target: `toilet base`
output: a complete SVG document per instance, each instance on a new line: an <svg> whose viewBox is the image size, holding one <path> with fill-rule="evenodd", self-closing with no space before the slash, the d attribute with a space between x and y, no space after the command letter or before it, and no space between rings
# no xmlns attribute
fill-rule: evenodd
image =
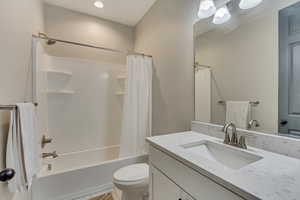
<svg viewBox="0 0 300 200"><path fill-rule="evenodd" d="M120 169L115 172L113 178L113 182L116 188L118 188L121 192L122 190L122 195L121 200L148 200L148 196L149 176L149 165L146 163L138 163L136 164L127 166Z"/></svg>
<svg viewBox="0 0 300 200"><path fill-rule="evenodd" d="M148 200L148 196L147 192L143 191L145 192L139 191L141 192L126 191L122 191L122 196L121 200Z"/></svg>

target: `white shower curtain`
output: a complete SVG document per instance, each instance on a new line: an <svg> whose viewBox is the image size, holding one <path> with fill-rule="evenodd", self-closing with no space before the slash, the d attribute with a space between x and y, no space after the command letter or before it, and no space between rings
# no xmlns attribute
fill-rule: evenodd
<svg viewBox="0 0 300 200"><path fill-rule="evenodd" d="M205 68L201 68L201 67L196 70L195 75L195 120L210 123L211 121L211 69Z"/></svg>
<svg viewBox="0 0 300 200"><path fill-rule="evenodd" d="M145 137L151 136L152 116L152 58L144 56L131 55L127 57L127 72L128 70L127 92L124 99L123 115L122 132L120 146L120 157L125 157L129 156L140 155L147 152Z"/></svg>

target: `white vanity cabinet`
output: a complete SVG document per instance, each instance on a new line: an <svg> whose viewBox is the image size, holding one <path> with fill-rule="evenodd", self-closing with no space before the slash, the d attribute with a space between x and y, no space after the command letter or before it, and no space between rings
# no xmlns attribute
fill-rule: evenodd
<svg viewBox="0 0 300 200"><path fill-rule="evenodd" d="M244 200L244 199L230 191L196 171L177 160L165 153L159 150L152 146L150 146L150 200Z"/></svg>
<svg viewBox="0 0 300 200"><path fill-rule="evenodd" d="M186 193L178 186L163 174L155 168L151 166L151 195L151 199L160 200L193 200L193 198L191 197Z"/></svg>

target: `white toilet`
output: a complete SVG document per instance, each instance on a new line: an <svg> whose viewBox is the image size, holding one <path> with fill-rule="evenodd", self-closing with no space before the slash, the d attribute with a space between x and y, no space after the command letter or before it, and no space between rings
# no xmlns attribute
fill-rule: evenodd
<svg viewBox="0 0 300 200"><path fill-rule="evenodd" d="M125 167L120 169L115 172L113 178L114 184L118 189L122 191L122 200L147 200L148 198L149 173L149 165L145 163L140 163L142 164L136 164L128 166Z"/></svg>

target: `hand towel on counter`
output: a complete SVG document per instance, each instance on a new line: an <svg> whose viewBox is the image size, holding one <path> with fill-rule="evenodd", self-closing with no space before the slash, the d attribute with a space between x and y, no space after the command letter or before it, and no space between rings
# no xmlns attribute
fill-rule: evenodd
<svg viewBox="0 0 300 200"><path fill-rule="evenodd" d="M41 151L39 143L39 137L37 131L37 122L35 110L34 105L30 103L21 103L17 105L17 110L11 112L12 118L11 125L10 124L9 138L7 146L7 167L16 169L16 180L9 182L9 188L11 192L22 191L31 187L33 178L39 172L41 165Z"/></svg>
<svg viewBox="0 0 300 200"><path fill-rule="evenodd" d="M248 129L248 124L251 119L251 106L249 101L227 101L226 104L226 122L229 123L233 123L235 124L237 128Z"/></svg>

